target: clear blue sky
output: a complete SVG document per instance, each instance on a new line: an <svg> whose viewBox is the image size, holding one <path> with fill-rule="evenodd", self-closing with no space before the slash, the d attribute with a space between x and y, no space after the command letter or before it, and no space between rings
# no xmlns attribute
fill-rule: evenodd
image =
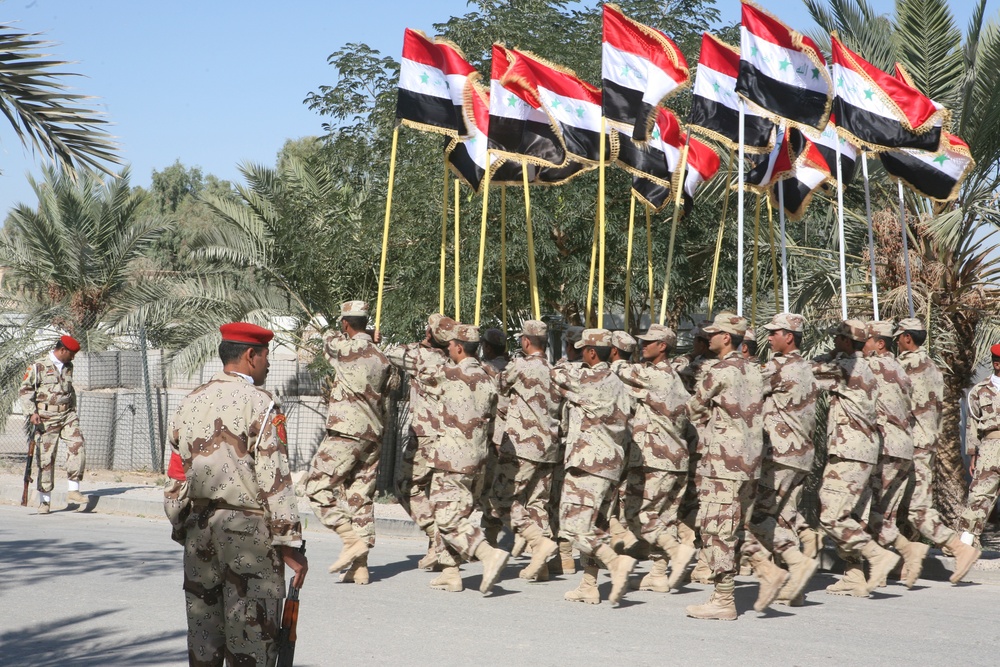
<svg viewBox="0 0 1000 667"><path fill-rule="evenodd" d="M148 186L153 169L161 170L178 160L224 179L238 180L237 164L246 160L270 165L286 139L322 134L321 118L302 104L304 98L321 85L335 83L335 70L325 62L328 55L348 42L364 42L397 59L405 26L432 32L432 24L467 12L466 0L107 0L7 0L0 3L0 23L16 22L19 30L45 33L46 38L58 43L49 51L60 59L76 61L71 70L86 76L72 79L76 91L101 98L94 102L114 124L110 131L119 138L123 160L131 164L133 184ZM15 202L36 203L24 174L38 174L40 158L23 149L4 118L0 123L0 220ZM797 1L758 0L791 25L803 30L813 27L803 5ZM725 20L736 21L740 12L738 0L718 0ZM970 12L970 0L952 0L963 31ZM871 0L876 7L889 13L893 0ZM997 0L990 0L991 13Z"/></svg>

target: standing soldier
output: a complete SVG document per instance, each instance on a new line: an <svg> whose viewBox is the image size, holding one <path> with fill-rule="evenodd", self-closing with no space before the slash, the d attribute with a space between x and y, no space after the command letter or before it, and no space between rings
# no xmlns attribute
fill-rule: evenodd
<svg viewBox="0 0 1000 667"><path fill-rule="evenodd" d="M337 532L344 544L341 554L330 567L331 573L347 567L351 568L341 576L340 581L367 584L370 580L367 566L368 552L375 544L373 501L382 434L384 429L383 396L389 373L389 363L367 333L369 306L363 301L348 301L341 305L341 332L326 334L323 344L324 357L332 368L332 383L328 405L327 434L314 456L305 480L305 492L317 517L327 527Z"/></svg>
<svg viewBox="0 0 1000 667"><path fill-rule="evenodd" d="M666 592L676 585L696 550L693 545L681 543L678 531L682 501L687 487L690 445L696 438L688 418L687 402L690 398L679 377L670 364L668 354L676 342L676 334L668 327L652 323L647 332L637 337L641 341L643 364L630 365L619 374L634 400L634 416L630 422L633 447L638 457L638 464L629 469L625 510L626 518L632 530L653 547L650 554L652 562L651 570L640 582L639 589ZM668 558L671 566L671 576L667 576Z"/></svg>
<svg viewBox="0 0 1000 667"><path fill-rule="evenodd" d="M968 396L968 411L966 449L972 459L970 469L972 480L968 496L968 504L958 523L957 530L962 531L961 542L971 546L978 542L986 521L994 506L1000 493L1000 343L991 347L993 375L973 387ZM958 567L950 581L955 582L960 580ZM955 552L956 558L960 552Z"/></svg>
<svg viewBox="0 0 1000 667"><path fill-rule="evenodd" d="M979 550L962 542L955 531L946 526L933 505L933 473L935 452L940 431L942 414L941 395L944 385L943 375L923 347L926 340L926 332L922 319L907 318L900 321L895 333L898 349L898 360L910 378L912 387L911 406L913 413L914 466L903 502L909 506L908 520L922 536L937 547L948 547L956 559L956 570L950 580L957 582L961 580L981 554ZM907 587L912 587L920 576L921 563L908 567L905 563L901 576Z"/></svg>
<svg viewBox="0 0 1000 667"><path fill-rule="evenodd" d="M184 398L169 427L171 452L170 481L165 490L165 510L173 528L172 538L184 545L184 587L187 609L189 662L193 665L273 665L277 655L276 641L285 589L285 564L294 571L293 587L301 587L307 572L307 558L293 546L301 541L301 528L287 456L285 418L272 396L262 388L269 369L268 345L274 333L250 323L223 324L219 354L224 369Z"/></svg>
<svg viewBox="0 0 1000 667"><path fill-rule="evenodd" d="M754 481L759 475L762 446L761 418L762 402L762 380L758 365L744 359L739 351L748 324L743 317L724 312L717 315L712 324L703 329L710 337L709 346L719 359L697 384L695 392L688 405L693 421L707 422L706 437L698 443L700 457L696 478L700 503L697 518L709 566L714 577L715 590L706 604L688 606L685 613L692 618L719 620L736 620L737 614L733 594L740 531L745 523L753 501ZM787 578L787 574L782 578L767 582L761 581L760 599L766 600L765 607L774 599Z"/></svg>
<svg viewBox="0 0 1000 667"><path fill-rule="evenodd" d="M611 333L604 329L586 329L575 346L582 351L584 367L575 373L559 367L553 369L553 380L563 390L568 407L568 425L566 439L565 472L560 509L560 535L573 542L581 553L584 575L578 588L565 594L565 600L600 604L600 596L597 586L598 560L609 569L612 578L611 603L616 606L625 592L628 576L635 564L635 559L615 552L610 546L609 513L624 464L624 446L628 437L627 424L629 401L624 385L610 369L608 362L611 352Z"/></svg>
<svg viewBox="0 0 1000 667"><path fill-rule="evenodd" d="M834 352L813 359L813 373L820 391L826 391L829 397L827 461L819 490L821 527L834 541L841 556L845 561L845 573L842 579L826 589L831 594L867 597L899 561L899 556L880 547L866 531L863 524L867 519L871 497L870 478L879 457L879 441L877 437L876 410L877 383L869 364L864 358L862 350L868 337L863 322L851 319L844 321L834 329ZM866 581L861 561L862 556L870 563L870 579Z"/></svg>
<svg viewBox="0 0 1000 667"><path fill-rule="evenodd" d="M498 395L487 431L487 457L481 473L477 479L474 495L478 506L482 513L481 524L488 542L495 547L504 522L493 511L490 504L490 496L496 475L498 452L506 411L506 404L503 395ZM496 328L489 328L481 333L481 357L483 370L498 384L501 372L506 368L510 360L507 354L507 341L503 331Z"/></svg>
<svg viewBox="0 0 1000 667"><path fill-rule="evenodd" d="M436 540L437 562L444 570L430 584L433 589L457 592L464 589L458 564L477 558L484 564L480 593L488 594L498 580L510 556L507 552L489 545L482 530L468 519L474 509L473 486L486 457L486 429L495 395L495 384L482 368L476 356L480 339L478 328L470 325L456 325L448 343L449 358L453 363L442 366L432 359L417 361L416 375L428 395L434 396L439 430L427 449L427 459L431 472L429 499L437 529Z"/></svg>
<svg viewBox="0 0 1000 667"><path fill-rule="evenodd" d="M79 341L69 336L62 336L51 351L31 364L24 375L19 392L23 408L33 426L41 426L44 430L38 441L40 468L37 487L40 495L39 514L48 514L50 509L57 451L60 439L67 441L67 456L65 466L68 478L67 502L86 507L87 497L80 493L80 485L85 467L85 445L79 426L75 388L72 382L73 360L80 348Z"/></svg>
<svg viewBox="0 0 1000 667"><path fill-rule="evenodd" d="M774 576L773 569L777 567L769 558L772 553L780 557L789 568L789 579L777 600L791 604L801 603L797 598L819 565L818 561L807 557L800 551L797 529L802 521L798 509L804 482L812 467L814 456L812 434L815 427L817 389L810 365L799 353L805 324L804 318L799 314L783 313L775 315L770 323L764 325L774 357L762 368L763 398L764 459L747 541L744 550L761 580Z"/></svg>
<svg viewBox="0 0 1000 667"><path fill-rule="evenodd" d="M566 575L574 574L576 570L572 542L562 536L559 526L560 505L565 469L566 440L568 431L568 404L564 397L559 406L559 436L557 462L553 475L549 506L552 533L556 536L560 555L558 567L557 572ZM565 373L571 375L577 374L583 367L581 351L574 346L580 339L585 327L569 326L564 332L562 338L564 353L552 369L561 369Z"/></svg>
<svg viewBox="0 0 1000 667"><path fill-rule="evenodd" d="M625 464L612 507L610 522L611 545L619 553L629 551L639 542L636 535L629 527L629 523L625 515L625 501L628 475L630 470L641 467L641 458L631 439L627 438L625 450ZM631 367L631 359L637 343L635 339L625 331L617 330L611 334L612 350L609 358L611 371L620 377ZM629 392L630 420L635 407L632 395Z"/></svg>

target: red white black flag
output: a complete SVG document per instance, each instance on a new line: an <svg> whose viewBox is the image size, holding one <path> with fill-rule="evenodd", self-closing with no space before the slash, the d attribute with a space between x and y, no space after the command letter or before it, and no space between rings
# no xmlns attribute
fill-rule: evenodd
<svg viewBox="0 0 1000 667"><path fill-rule="evenodd" d="M487 168L491 170L491 184L521 184L522 180L521 164L514 162L508 162L497 154L488 152L489 103L489 93L473 82L464 110L466 126L472 131L469 139L449 141L446 146L447 160L452 170L458 178L471 187L476 193L480 192ZM533 175L535 169L529 166L529 178Z"/></svg>
<svg viewBox="0 0 1000 667"><path fill-rule="evenodd" d="M946 202L959 198L962 182L975 166L968 145L958 137L947 132L942 132L940 152L932 152L909 149L896 150L880 153L880 159L887 172L919 194L938 202Z"/></svg>
<svg viewBox="0 0 1000 667"><path fill-rule="evenodd" d="M632 193L642 202L656 212L663 210L670 201L670 188L661 184L639 176L633 176Z"/></svg>
<svg viewBox="0 0 1000 667"><path fill-rule="evenodd" d="M477 72L467 61L457 46L440 39L432 40L418 30L405 29L399 80L396 115L398 122L419 130L434 132L454 137L469 135L462 113L463 100L470 77Z"/></svg>
<svg viewBox="0 0 1000 667"><path fill-rule="evenodd" d="M815 192L823 187L831 178L830 167L817 145L808 139L806 135L795 128L789 128L788 135L792 151L797 157L782 179L773 184L769 194L773 206L778 207L783 199L784 207L787 215L793 220L799 220L804 214Z"/></svg>
<svg viewBox="0 0 1000 667"><path fill-rule="evenodd" d="M839 135L835 122L832 117L826 128L821 133L811 129L802 130L805 137L814 144L823 157L830 170L830 183L836 185L836 155L839 148L842 175L845 189L852 182L857 170L858 151L852 144Z"/></svg>
<svg viewBox="0 0 1000 667"><path fill-rule="evenodd" d="M672 169L668 166L667 151L679 154L681 143L681 132L680 125L675 115L670 111L661 107L658 111L650 139L646 143L638 144L625 135L620 135L616 160L616 164L635 176L667 188L671 185L673 178Z"/></svg>

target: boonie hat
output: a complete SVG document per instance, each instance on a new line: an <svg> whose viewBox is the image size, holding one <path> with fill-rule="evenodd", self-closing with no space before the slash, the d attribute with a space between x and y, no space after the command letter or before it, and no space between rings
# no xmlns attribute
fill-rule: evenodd
<svg viewBox="0 0 1000 667"><path fill-rule="evenodd" d="M676 333L669 327L655 323L650 325L646 333L637 336L636 338L643 341L654 342L663 342L667 343L668 347L672 347L676 342Z"/></svg>
<svg viewBox="0 0 1000 667"><path fill-rule="evenodd" d="M791 332L804 332L805 319L802 315L791 313L780 313L775 315L770 323L762 325L764 329L771 331L783 330Z"/></svg>
<svg viewBox="0 0 1000 667"><path fill-rule="evenodd" d="M744 336L748 326L747 321L744 317L728 312L718 313L710 325L702 327L705 334L727 333L738 336Z"/></svg>
<svg viewBox="0 0 1000 667"><path fill-rule="evenodd" d="M369 307L366 302L358 300L354 300L352 301L348 301L341 304L341 317L369 317Z"/></svg>
<svg viewBox="0 0 1000 667"><path fill-rule="evenodd" d="M480 342L480 336L479 327L467 324L455 324L453 339L467 343L476 343Z"/></svg>
<svg viewBox="0 0 1000 667"><path fill-rule="evenodd" d="M528 320L523 323L521 331L521 335L534 336L547 336L548 331L547 328L547 324L539 320Z"/></svg>
<svg viewBox="0 0 1000 667"><path fill-rule="evenodd" d="M613 332L611 336L611 343L613 347L628 353L633 352L636 346L636 339L626 332L618 330Z"/></svg>
<svg viewBox="0 0 1000 667"><path fill-rule="evenodd" d="M926 329L922 320L918 318L905 318L900 320L895 331L894 330L893 337L898 336L908 331L925 331Z"/></svg>
<svg viewBox="0 0 1000 667"><path fill-rule="evenodd" d="M587 347L612 347L611 336L611 332L605 329L585 329L582 332L579 340L575 344L575 348L580 349Z"/></svg>
<svg viewBox="0 0 1000 667"><path fill-rule="evenodd" d="M893 333L894 327L892 321L869 321L866 327L866 332L868 337L882 337L889 338L893 337Z"/></svg>

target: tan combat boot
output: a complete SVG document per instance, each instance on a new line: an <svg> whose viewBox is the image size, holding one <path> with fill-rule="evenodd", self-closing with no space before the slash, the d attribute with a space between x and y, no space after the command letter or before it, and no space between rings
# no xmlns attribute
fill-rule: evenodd
<svg viewBox="0 0 1000 667"><path fill-rule="evenodd" d="M492 546L497 546L499 537L499 534L501 526L494 523L486 523L482 528L486 541Z"/></svg>
<svg viewBox="0 0 1000 667"><path fill-rule="evenodd" d="M339 582L344 583L354 583L360 585L367 585L370 580L368 566L368 555L366 554L354 560L349 568L339 576Z"/></svg>
<svg viewBox="0 0 1000 667"><path fill-rule="evenodd" d="M588 604L599 604L601 601L600 594L597 585L597 578L599 569L592 559L585 559L583 566L583 576L578 587L564 594L564 599L568 601L573 601L582 602Z"/></svg>
<svg viewBox="0 0 1000 667"><path fill-rule="evenodd" d="M521 532L530 547L532 555L530 563L519 573L519 578L530 580L536 579L538 574L547 563L549 559L559 548L556 542L546 537L538 526L531 524Z"/></svg>
<svg viewBox="0 0 1000 667"><path fill-rule="evenodd" d="M576 567L572 542L565 540L558 540L558 548L560 556L560 564L562 575L571 575L576 573Z"/></svg>
<svg viewBox="0 0 1000 667"><path fill-rule="evenodd" d="M437 566L438 560L437 553L435 547L435 542L433 534L430 534L433 530L431 529L424 531L429 533L428 551L425 556L418 561L418 568L421 569L431 571Z"/></svg>
<svg viewBox="0 0 1000 667"><path fill-rule="evenodd" d="M799 536L801 544L801 551L805 557L815 559L818 555L822 547L822 543L823 537L821 532L811 528L806 528Z"/></svg>
<svg viewBox="0 0 1000 667"><path fill-rule="evenodd" d="M754 611L763 612L774 600L790 577L789 573L772 562L768 557L758 553L750 559L751 566L759 581L759 590L758 597L754 605Z"/></svg>
<svg viewBox="0 0 1000 667"><path fill-rule="evenodd" d="M691 581L695 583L708 585L715 583L714 575L706 559L706 553L703 548L699 554L697 563L691 574Z"/></svg>
<svg viewBox="0 0 1000 667"><path fill-rule="evenodd" d="M869 563L869 575L867 585L867 590L869 594L877 588L880 582L882 582L892 570L900 562L900 556L881 547L873 540L868 542L862 550L862 555Z"/></svg>
<svg viewBox="0 0 1000 667"><path fill-rule="evenodd" d="M621 523L618 518L612 517L609 521L609 529L611 536L611 546L617 553L621 553L634 547L638 541L633 532Z"/></svg>
<svg viewBox="0 0 1000 667"><path fill-rule="evenodd" d="M698 619L713 620L737 620L737 612L733 593L735 585L732 574L721 575L719 582L715 584L715 588L708 602L702 605L692 605L685 608L687 616Z"/></svg>
<svg viewBox="0 0 1000 667"><path fill-rule="evenodd" d="M840 580L826 588L827 593L835 595L848 595L856 597L869 597L870 592L864 574L863 568L860 561L845 561L845 572L843 576Z"/></svg>
<svg viewBox="0 0 1000 667"><path fill-rule="evenodd" d="M788 581L779 593L777 597L772 604L777 605L783 605L793 607L800 607L804 605L805 594L801 592L794 596L791 595L794 575L789 577Z"/></svg>
<svg viewBox="0 0 1000 667"><path fill-rule="evenodd" d="M669 592L670 588L667 575L668 569L668 560L661 554L652 554L651 559L651 569L642 579L639 583L638 590L659 592L664 593Z"/></svg>
<svg viewBox="0 0 1000 667"><path fill-rule="evenodd" d="M350 523L345 523L335 528L336 532L340 535L344 543L342 550L336 561L329 568L329 573L335 573L347 567L357 558L367 555L369 548L366 540L363 540L358 537Z"/></svg>
<svg viewBox="0 0 1000 667"><path fill-rule="evenodd" d="M670 559L671 571L668 580L668 585L670 589L677 589L681 584L682 578L686 571L688 565L697 552L695 547L683 542L670 554Z"/></svg>
<svg viewBox="0 0 1000 667"><path fill-rule="evenodd" d="M438 590L442 590L450 592L461 592L463 589L463 584L459 568L458 566L445 566L439 576L434 579L430 582L430 588Z"/></svg>
<svg viewBox="0 0 1000 667"><path fill-rule="evenodd" d="M819 561L814 558L808 558L797 549L791 548L780 554L788 567L789 579L779 594L777 599L792 600L801 597L803 591L811 578L819 567Z"/></svg>
<svg viewBox="0 0 1000 667"><path fill-rule="evenodd" d="M87 505L89 501L88 497L84 495L77 490L72 490L67 493L67 503L70 504L83 505Z"/></svg>
<svg viewBox="0 0 1000 667"><path fill-rule="evenodd" d="M483 563L483 572L480 592L484 595L489 594L492 589L501 577L502 572L510 557L510 553L498 548L492 547L484 541L480 543L475 552L475 556Z"/></svg>
<svg viewBox="0 0 1000 667"><path fill-rule="evenodd" d="M517 558L521 556L527 546L527 542L521 534L515 532L513 546L510 553L512 558Z"/></svg>
<svg viewBox="0 0 1000 667"><path fill-rule="evenodd" d="M981 555L982 551L961 541L960 537L956 534L947 542L947 547L952 553L955 559L955 571L949 579L950 583L957 584L962 580Z"/></svg>
<svg viewBox="0 0 1000 667"><path fill-rule="evenodd" d="M903 569L900 577L907 588L912 588L918 579L922 570L923 561L930 547L928 545L918 542L912 542L901 535L898 535L894 542L894 546L903 559Z"/></svg>
<svg viewBox="0 0 1000 667"><path fill-rule="evenodd" d="M630 556L618 554L609 546L603 544L598 550L596 555L605 565L610 572L612 583L612 588L608 599L614 605L618 605L628 586L628 577L635 565L636 560Z"/></svg>

